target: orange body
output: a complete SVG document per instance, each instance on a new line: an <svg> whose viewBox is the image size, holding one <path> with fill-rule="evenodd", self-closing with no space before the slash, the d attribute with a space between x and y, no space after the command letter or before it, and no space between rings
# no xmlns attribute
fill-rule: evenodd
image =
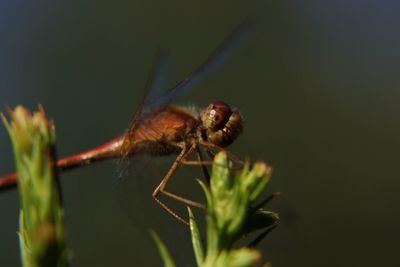
<svg viewBox="0 0 400 267"><path fill-rule="evenodd" d="M164 155L168 155L179 152L180 148L176 144L183 142L188 142L195 137L197 127L199 124L199 120L196 115L185 108L173 106L169 106L161 110L154 112L149 116L140 121L134 131L125 135L117 137L104 144L81 153L60 159L56 164L61 170L70 169L78 166L90 164L97 161L120 157L124 155L145 154L155 155L159 156ZM0 178L0 188L6 188L16 185L17 173L13 173Z"/></svg>

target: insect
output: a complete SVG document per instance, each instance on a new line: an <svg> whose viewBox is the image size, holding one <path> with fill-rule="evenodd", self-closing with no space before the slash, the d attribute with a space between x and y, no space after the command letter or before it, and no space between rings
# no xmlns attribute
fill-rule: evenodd
<svg viewBox="0 0 400 267"><path fill-rule="evenodd" d="M206 151L209 156L213 158L213 150L223 149L235 141L243 129L243 120L238 110L221 101L214 101L201 111L197 113L187 108L170 105L171 100L187 91L208 72L225 58L227 53L232 49L249 29L249 22L244 22L213 52L209 58L188 76L160 96L154 99L149 97L157 87L157 82L162 64L162 58L159 57L148 80L144 97L126 134L119 136L104 144L84 152L60 159L55 164L61 171L111 158L128 158L140 154L147 154L153 156L161 156L174 154L178 155L167 173L152 193L154 200L163 208L178 220L186 224L188 223L159 199L159 195L161 194L191 206L205 209L204 205L172 193L167 190L168 183L181 165L200 165L207 180L209 176L202 150ZM17 174L13 173L0 178L0 190L15 186L17 181ZM199 160L189 160L190 156L196 154Z"/></svg>

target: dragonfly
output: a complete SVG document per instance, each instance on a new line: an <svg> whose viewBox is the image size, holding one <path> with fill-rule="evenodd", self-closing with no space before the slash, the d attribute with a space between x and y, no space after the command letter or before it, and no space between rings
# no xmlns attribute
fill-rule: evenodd
<svg viewBox="0 0 400 267"><path fill-rule="evenodd" d="M134 116L131 124L127 132L99 146L74 155L59 159L54 164L58 169L63 171L104 160L116 158L126 159L136 155L143 154L156 157L176 154L177 156L173 163L159 184L154 190L152 194L153 199L164 209L174 217L185 224L189 224L171 208L158 197L162 194L175 200L194 207L205 209L204 205L168 191L167 187L169 182L177 170L183 165L200 165L207 182L209 178L207 166L211 161L204 160L203 149L212 159L216 150L224 150L228 146L233 143L243 130L243 118L237 108L231 108L229 104L222 101L214 101L198 113L189 108L170 104L172 100L188 91L209 72L223 61L229 53L243 38L250 28L250 23L246 21L240 24L210 55L205 62L200 65L185 78L157 97L152 97L160 86L160 77L165 56L158 56L147 82L144 96ZM17 172L0 177L0 190L16 187L17 182ZM240 160L227 151L232 159L239 162ZM190 160L191 155L197 155L197 160Z"/></svg>

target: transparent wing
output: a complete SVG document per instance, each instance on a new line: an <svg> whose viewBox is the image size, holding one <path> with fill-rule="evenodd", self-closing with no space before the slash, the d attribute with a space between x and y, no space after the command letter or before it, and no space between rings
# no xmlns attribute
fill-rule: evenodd
<svg viewBox="0 0 400 267"><path fill-rule="evenodd" d="M143 107L144 113L149 112L155 107L150 103L154 103L156 99L161 97L163 93L162 91L165 90L165 86L168 76L168 66L167 53L163 50L159 49L156 54L156 56L146 84L144 97L143 102Z"/></svg>
<svg viewBox="0 0 400 267"><path fill-rule="evenodd" d="M124 175L121 177L118 171L114 181L114 186L119 204L122 209L137 228L144 230L151 225L151 220L155 219L154 214L148 214L148 212L154 210L156 205L155 201L152 200L152 192L162 177L163 173L160 169L158 160L154 161L150 156L142 155L135 155L133 159L130 162L129 166L124 171Z"/></svg>
<svg viewBox="0 0 400 267"><path fill-rule="evenodd" d="M249 32L251 28L251 23L247 20L239 25L212 53L207 60L196 69L189 75L184 79L179 82L173 87L158 98L150 99L146 102L146 106L153 107L158 107L166 105L173 99L179 95L185 93L191 89L195 84L199 82L208 74L213 71L222 64L232 51Z"/></svg>

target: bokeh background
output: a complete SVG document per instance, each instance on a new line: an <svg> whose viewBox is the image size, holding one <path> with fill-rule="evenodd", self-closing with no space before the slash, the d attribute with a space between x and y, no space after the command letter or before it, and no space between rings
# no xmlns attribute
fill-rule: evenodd
<svg viewBox="0 0 400 267"><path fill-rule="evenodd" d="M168 51L172 63L170 69L171 83L181 79L203 60L244 18L250 17L255 23L254 31L220 69L186 95L178 99L177 103L203 106L215 99L222 99L240 108L246 120L245 132L231 148L237 155L266 160L275 170L269 190L282 192L282 196L274 201L269 208L281 214L281 224L261 245L264 256L275 266L398 266L400 223L399 203L400 99L400 5L398 1L197 1L20 1L2 0L0 4L0 108L21 104L34 109L40 102L57 124L58 150L60 156L71 154L96 145L122 132L127 127L143 93L144 85L156 51L160 46ZM72 252L71 266L162 266L161 261L152 240L121 206L114 184L115 163L107 162L62 174L68 245ZM17 234L18 198L16 190L0 194L0 266L19 266ZM182 266L193 266L190 244L185 238L187 230L161 210L157 220L162 237ZM0 127L0 173L8 173L14 169L10 143L4 127ZM183 191L185 195L200 194L198 185L186 186L185 180L193 180L188 173L189 179L180 179L173 189Z"/></svg>

